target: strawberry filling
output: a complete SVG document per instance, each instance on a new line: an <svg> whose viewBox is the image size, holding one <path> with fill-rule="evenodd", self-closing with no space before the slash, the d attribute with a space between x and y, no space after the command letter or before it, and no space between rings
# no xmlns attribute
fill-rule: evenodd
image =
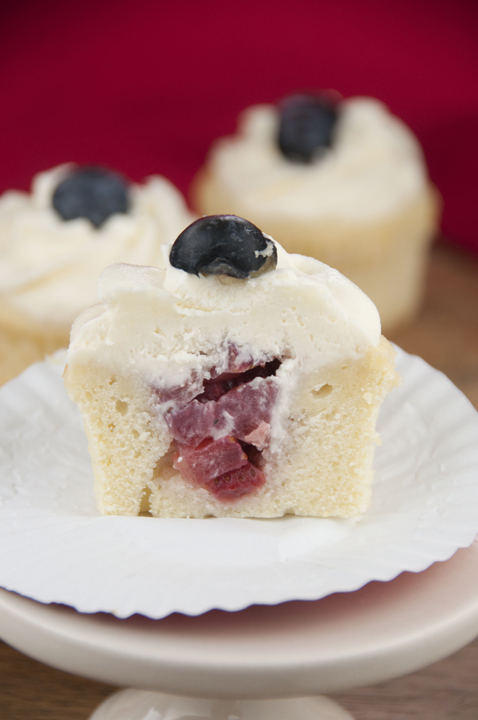
<svg viewBox="0 0 478 720"><path fill-rule="evenodd" d="M203 382L202 391L190 402L178 402L166 413L165 418L178 450L173 457L173 464L187 480L204 488L221 500L231 501L254 491L265 483L266 476L262 469L263 465L262 452L269 442L271 417L278 390L278 383L274 376L281 363L278 359L253 367L237 362L237 353L230 353L228 371Z"/></svg>
<svg viewBox="0 0 478 720"><path fill-rule="evenodd" d="M277 392L277 383L270 378L256 378L252 382L235 386L231 389L227 389L228 380L224 381L225 389L221 383L210 384L203 393L185 406L177 406L165 416L171 434L175 440L184 445L196 447L208 437L215 438L227 434L233 435L236 439L246 442L254 442L249 439L258 431L262 439L260 450L268 442L272 409ZM206 394L213 395L210 399L205 398ZM211 392L208 388L218 388ZM219 397L214 400L214 394Z"/></svg>
<svg viewBox="0 0 478 720"><path fill-rule="evenodd" d="M265 483L266 477L263 472L250 463L249 463L235 470L231 471L211 480L206 484L206 488L219 499L228 501L250 493Z"/></svg>
<svg viewBox="0 0 478 720"><path fill-rule="evenodd" d="M248 462L248 457L239 443L233 436L226 436L215 441L210 438L203 441L195 448L177 443L179 452L173 456L173 466L181 472L184 477L201 485L206 485L211 479L240 468Z"/></svg>

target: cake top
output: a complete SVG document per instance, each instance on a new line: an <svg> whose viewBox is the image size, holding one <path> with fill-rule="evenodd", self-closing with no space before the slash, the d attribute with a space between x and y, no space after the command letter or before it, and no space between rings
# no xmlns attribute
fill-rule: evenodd
<svg viewBox="0 0 478 720"><path fill-rule="evenodd" d="M209 164L219 185L224 185L228 193L240 199L243 205L260 213L271 213L277 218L283 216L325 220L337 218L350 221L372 219L400 209L427 187L427 171L419 143L404 123L390 113L384 104L369 98L352 98L337 103L319 111L311 100L306 107L292 102L286 106L259 105L249 108L241 115L237 135L217 140L211 151ZM301 130L311 135L309 144L297 146L297 133ZM287 130L288 152L281 151L281 135Z"/></svg>
<svg viewBox="0 0 478 720"><path fill-rule="evenodd" d="M97 281L102 270L114 262L123 262L156 265L163 263L161 243L172 241L193 218L179 192L168 180L158 176L147 179L143 185L128 184L116 174L96 168L77 168L73 165L64 165L38 175L33 180L31 193L8 191L0 199L0 290L2 302L8 304L11 310L49 329L67 330L79 312L95 302Z"/></svg>
<svg viewBox="0 0 478 720"><path fill-rule="evenodd" d="M269 237L277 255L277 265L252 278L240 279L222 273L194 274L170 264L171 244L164 245L164 268L115 264L103 271L98 286L101 304L80 315L73 327L68 362L85 361L113 363L119 367L125 364L154 382L160 376L166 386L179 384L195 375L202 376L213 366L219 367L224 360L224 348L235 347L257 362L269 358L279 358L314 367L360 356L380 340L380 321L377 309L366 295L337 271L312 258L289 254Z"/></svg>

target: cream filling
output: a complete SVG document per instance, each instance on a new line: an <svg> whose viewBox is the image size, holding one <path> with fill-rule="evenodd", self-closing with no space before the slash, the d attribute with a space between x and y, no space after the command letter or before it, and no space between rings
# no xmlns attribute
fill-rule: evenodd
<svg viewBox="0 0 478 720"><path fill-rule="evenodd" d="M405 124L391 114L384 105L373 99L356 98L342 101L333 144L309 165L289 161L281 154L276 142L279 115L276 107L264 105L251 107L242 114L237 136L220 139L213 147L208 161L215 180L230 196L255 213L272 214L277 218L284 217L331 220L338 218L348 221L374 219L399 210L427 188L427 171L419 143Z"/></svg>
<svg viewBox="0 0 478 720"><path fill-rule="evenodd" d="M96 300L98 278L104 268L115 262L160 266L164 263L160 245L172 241L194 219L188 210L180 193L163 177L151 177L142 186L131 185L132 206L128 214L114 214L98 230L85 218L65 222L52 208L51 201L54 190L72 166L62 166L36 176L33 182L31 194L14 191L7 192L0 199L0 299L32 321L60 328L69 327L77 315Z"/></svg>

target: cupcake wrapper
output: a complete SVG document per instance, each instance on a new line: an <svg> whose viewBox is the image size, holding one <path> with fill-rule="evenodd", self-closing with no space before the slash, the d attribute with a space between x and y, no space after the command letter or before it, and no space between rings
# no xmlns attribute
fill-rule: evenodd
<svg viewBox="0 0 478 720"><path fill-rule="evenodd" d="M386 398L377 425L383 441L375 456L375 477L371 507L361 518L345 520L288 516L274 520L210 519L157 519L146 517L100 517L93 493L93 474L80 414L66 394L61 377L63 356L33 366L0 390L0 586L42 602L64 603L84 612L106 611L123 618L136 613L159 619L175 611L195 616L214 608L235 611L253 604L274 604L291 600L316 600L338 591L353 591L373 580L390 580L403 571L422 571L434 562L448 559L458 548L470 545L478 532L478 414L464 396L442 373L398 349L397 365L405 383Z"/></svg>

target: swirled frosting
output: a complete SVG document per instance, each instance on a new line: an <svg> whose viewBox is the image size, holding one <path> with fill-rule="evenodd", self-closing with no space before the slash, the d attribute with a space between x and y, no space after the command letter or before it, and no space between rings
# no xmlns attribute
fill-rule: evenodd
<svg viewBox="0 0 478 720"><path fill-rule="evenodd" d="M157 176L147 179L143 185L130 185L131 209L127 214L116 214L110 217L100 229L96 228L86 218L64 221L52 208L52 195L59 182L70 172L72 166L64 165L38 175L33 180L31 194L9 190L0 199L0 298L5 305L42 327L61 330L68 329L75 318L82 310L96 302L98 279L103 269L115 262L160 266L164 263L161 244L172 241L194 218L189 212L179 191L165 178Z"/></svg>
<svg viewBox="0 0 478 720"><path fill-rule="evenodd" d="M427 187L427 171L419 143L404 123L390 113L382 103L369 98L354 98L341 102L332 146L310 164L295 163L285 158L280 151L276 142L280 111L273 105L252 106L241 115L238 135L218 140L212 150L208 163L216 182L225 188L231 198L240 198L242 208L249 207L252 212L270 213L277 217L297 217L313 219L343 219L347 221L366 220L382 216L400 209Z"/></svg>

